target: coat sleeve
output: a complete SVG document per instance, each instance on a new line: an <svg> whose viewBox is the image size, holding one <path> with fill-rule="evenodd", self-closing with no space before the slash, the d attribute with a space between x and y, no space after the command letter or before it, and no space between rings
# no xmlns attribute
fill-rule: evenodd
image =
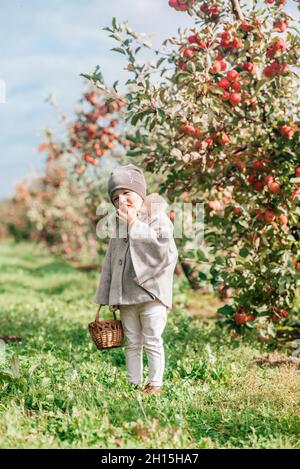
<svg viewBox="0 0 300 469"><path fill-rule="evenodd" d="M108 249L104 258L99 283L95 294L93 298L93 303L98 304L105 304L105 305L109 304L109 296L111 281L112 272L111 271L111 251L112 247L111 244L112 242L110 238Z"/></svg>
<svg viewBox="0 0 300 469"><path fill-rule="evenodd" d="M178 254L175 242L173 236L173 225L166 214L161 214L154 217L150 224L136 218L132 224L128 227L128 232L130 247L130 253L136 276L135 280L141 285L148 280L156 276L164 269L177 260Z"/></svg>

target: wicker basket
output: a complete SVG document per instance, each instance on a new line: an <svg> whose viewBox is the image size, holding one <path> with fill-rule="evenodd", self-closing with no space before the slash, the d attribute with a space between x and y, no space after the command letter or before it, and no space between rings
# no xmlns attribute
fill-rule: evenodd
<svg viewBox="0 0 300 469"><path fill-rule="evenodd" d="M113 312L114 316L114 320L99 320L99 313L102 305L99 305L98 312L97 310L95 321L88 324L88 328L92 338L95 344L98 349L103 349L119 347L123 345L123 340L124 334L121 320L117 320L114 309Z"/></svg>

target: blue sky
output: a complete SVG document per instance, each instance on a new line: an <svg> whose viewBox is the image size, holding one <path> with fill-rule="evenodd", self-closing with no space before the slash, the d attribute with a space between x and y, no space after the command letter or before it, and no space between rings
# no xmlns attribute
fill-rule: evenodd
<svg viewBox="0 0 300 469"><path fill-rule="evenodd" d="M0 82L4 79L6 86L6 102L0 105L0 198L9 197L13 192L14 185L24 176L42 170L44 155L37 153L37 147L41 140L41 133L45 127L57 128L57 116L54 110L44 99L51 93L55 95L61 109L66 115L71 116L76 102L85 88L85 80L78 75L83 72L93 71L96 64L101 66L106 81L111 84L117 80L125 81L128 75L123 69L125 63L123 55L109 51L117 45L102 28L111 24L111 20L114 15L120 22L128 20L130 26L136 31L154 34L152 42L154 46L159 46L166 37L176 34L179 26L183 28L192 24L188 15L176 12L168 7L168 0L1 0L1 10L2 22L0 32L1 55L0 64Z"/></svg>

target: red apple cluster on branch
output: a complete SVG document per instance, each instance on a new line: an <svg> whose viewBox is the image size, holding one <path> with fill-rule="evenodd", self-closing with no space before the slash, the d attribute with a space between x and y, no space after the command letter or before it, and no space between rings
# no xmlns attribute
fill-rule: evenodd
<svg viewBox="0 0 300 469"><path fill-rule="evenodd" d="M214 19L220 15L222 11L222 10L219 5L218 5L215 3L212 4L210 3L205 2L201 4L200 8L200 12L204 13L204 15L210 17Z"/></svg>
<svg viewBox="0 0 300 469"><path fill-rule="evenodd" d="M239 326L246 324L247 322L254 321L255 317L253 313L247 313L247 308L245 307L239 307L234 316L235 324Z"/></svg>
<svg viewBox="0 0 300 469"><path fill-rule="evenodd" d="M239 92L241 87L241 83L238 78L239 78L239 74L236 70L232 69L227 72L227 78L221 78L217 83L218 87L223 90L223 94L222 99L225 100L229 100L231 104L236 105L240 103L242 99L241 94L237 92Z"/></svg>
<svg viewBox="0 0 300 469"><path fill-rule="evenodd" d="M103 156L110 158L120 158L122 150L132 145L122 134L117 132L125 103L124 99L107 100L99 90L93 88L83 94L79 102L81 106L76 112L74 121L65 117L64 140L55 139L51 129L46 129L44 141L38 146L38 152L47 152L44 171L41 177L29 181L28 185L23 184L16 190L15 199L16 215L22 210L24 221L24 225L28 227L28 237L44 241L50 250L62 254L70 259L93 256L97 255L97 240L95 236L95 223L98 219L96 209L99 203L99 189L95 190L95 177L101 176L101 168L99 164L99 173L95 174L98 168L94 168L94 172L88 172L87 168L96 166ZM19 216L12 216L16 231L20 231ZM118 144L118 154L111 153Z"/></svg>
<svg viewBox="0 0 300 469"><path fill-rule="evenodd" d="M288 0L265 0L267 4L272 5L278 6L282 6L286 5L287 1Z"/></svg>
<svg viewBox="0 0 300 469"><path fill-rule="evenodd" d="M165 54L158 60L156 69L168 77L149 85L152 78L151 71L145 73L145 86L129 96L134 105L129 117L138 119L135 142L143 135L143 143L137 143L140 154L147 149L146 169L152 172L162 172L167 177L161 188L166 191L171 202L182 196L186 200L204 202L206 206L206 222L213 255L211 273L212 285L223 284L233 292L221 313L227 316L229 324L237 326L234 317L237 312L243 315L239 320L245 325L252 322L252 315L260 321L254 321L255 327L262 322L268 327L271 323L270 306L292 312L299 255L297 227L299 217L297 206L300 190L295 176L298 172L300 108L295 78L299 63L300 38L291 18L284 11L284 3L277 0L262 7L255 1L251 10L238 0L227 0L223 2L217 0L213 2L169 2L173 8L181 6L195 21L193 26L180 32L177 38L170 38L163 42L178 46L178 50ZM231 185L233 189L229 197L220 195ZM139 80L140 65L133 65L135 76ZM166 59L174 68L165 67ZM123 48L131 64L133 59ZM199 271L203 261L199 255ZM131 42L130 30L126 39ZM245 311L240 310L241 305L246 307ZM134 56L134 46L130 42Z"/></svg>
<svg viewBox="0 0 300 469"><path fill-rule="evenodd" d="M177 11L187 11L189 7L194 5L195 1L196 0L169 0L169 6Z"/></svg>
<svg viewBox="0 0 300 469"><path fill-rule="evenodd" d="M85 93L84 98L91 106L89 112L83 109L78 113L76 121L71 125L69 130L70 134L70 151L74 154L80 153L85 163L95 166L99 164L99 158L103 157L108 151L114 148L117 143L127 147L130 143L114 130L118 124L118 119L114 117L114 113L118 113L124 107L125 103L122 99L107 103L102 99L100 93L94 90ZM87 169L83 162L76 164L75 172L82 174Z"/></svg>

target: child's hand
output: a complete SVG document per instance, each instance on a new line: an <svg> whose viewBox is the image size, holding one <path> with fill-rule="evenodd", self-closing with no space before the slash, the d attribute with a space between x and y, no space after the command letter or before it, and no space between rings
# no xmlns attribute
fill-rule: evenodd
<svg viewBox="0 0 300 469"><path fill-rule="evenodd" d="M137 211L135 207L126 205L121 205L119 209L116 210L116 214L117 218L123 221L129 225L131 225L136 218L137 216Z"/></svg>

